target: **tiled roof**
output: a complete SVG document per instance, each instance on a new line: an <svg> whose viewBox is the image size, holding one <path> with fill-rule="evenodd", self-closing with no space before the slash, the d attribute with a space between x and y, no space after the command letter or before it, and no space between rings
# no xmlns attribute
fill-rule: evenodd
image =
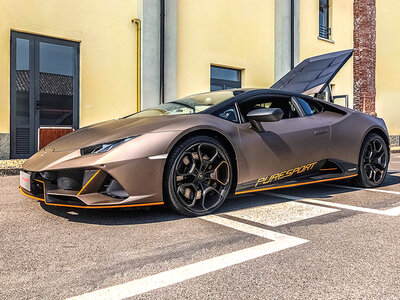
<svg viewBox="0 0 400 300"><path fill-rule="evenodd" d="M55 95L66 96L73 96L73 77L71 76L62 75L49 73L45 73L41 72L39 80L40 82L40 93L43 94ZM16 90L19 92L25 92L29 91L29 71L25 70L16 71Z"/></svg>

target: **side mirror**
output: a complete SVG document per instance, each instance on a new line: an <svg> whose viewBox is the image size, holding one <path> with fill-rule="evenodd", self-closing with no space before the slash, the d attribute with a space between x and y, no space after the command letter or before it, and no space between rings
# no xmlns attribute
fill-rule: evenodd
<svg viewBox="0 0 400 300"><path fill-rule="evenodd" d="M247 115L248 119L249 118L252 128L258 132L263 132L264 130L260 122L275 122L281 120L283 116L283 112L282 109L278 108L259 108L261 109L257 109L250 111Z"/></svg>

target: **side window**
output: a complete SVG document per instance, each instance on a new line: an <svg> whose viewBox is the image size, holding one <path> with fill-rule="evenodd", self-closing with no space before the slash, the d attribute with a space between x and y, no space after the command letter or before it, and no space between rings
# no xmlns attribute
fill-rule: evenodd
<svg viewBox="0 0 400 300"><path fill-rule="evenodd" d="M238 116L236 110L234 106L232 106L228 108L223 110L220 114L219 112L219 117L227 120L230 121L237 123L239 122Z"/></svg>
<svg viewBox="0 0 400 300"><path fill-rule="evenodd" d="M296 98L296 99L301 106L306 115L307 116L311 116L322 112L323 111L323 107L318 102L307 99L300 98Z"/></svg>
<svg viewBox="0 0 400 300"><path fill-rule="evenodd" d="M281 108L284 114L282 119L286 119L299 117L299 114L297 110L290 97L262 97L264 98L259 98L252 100L246 101L240 105L240 109L245 121L248 121L247 116L248 113L253 110L263 108Z"/></svg>

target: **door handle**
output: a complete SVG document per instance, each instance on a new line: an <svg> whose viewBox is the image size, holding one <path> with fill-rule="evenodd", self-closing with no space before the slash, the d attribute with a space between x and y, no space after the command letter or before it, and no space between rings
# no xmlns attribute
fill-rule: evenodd
<svg viewBox="0 0 400 300"><path fill-rule="evenodd" d="M314 135L318 136L319 135L326 134L330 131L327 129L322 129L320 130L316 130L314 131Z"/></svg>
<svg viewBox="0 0 400 300"><path fill-rule="evenodd" d="M40 109L40 102L38 99L36 102L36 109Z"/></svg>

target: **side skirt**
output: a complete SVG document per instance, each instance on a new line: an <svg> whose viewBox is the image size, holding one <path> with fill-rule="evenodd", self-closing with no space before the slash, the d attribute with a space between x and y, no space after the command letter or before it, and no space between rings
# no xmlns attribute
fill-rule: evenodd
<svg viewBox="0 0 400 300"><path fill-rule="evenodd" d="M358 175L357 172L356 174L348 175L344 175L338 176L338 174L331 174L309 177L306 179L292 180L283 182L279 184L274 184L273 186L259 187L254 188L245 190L240 190L235 192L235 195L258 192L263 191L277 189L293 187L311 184L339 180L355 177Z"/></svg>

